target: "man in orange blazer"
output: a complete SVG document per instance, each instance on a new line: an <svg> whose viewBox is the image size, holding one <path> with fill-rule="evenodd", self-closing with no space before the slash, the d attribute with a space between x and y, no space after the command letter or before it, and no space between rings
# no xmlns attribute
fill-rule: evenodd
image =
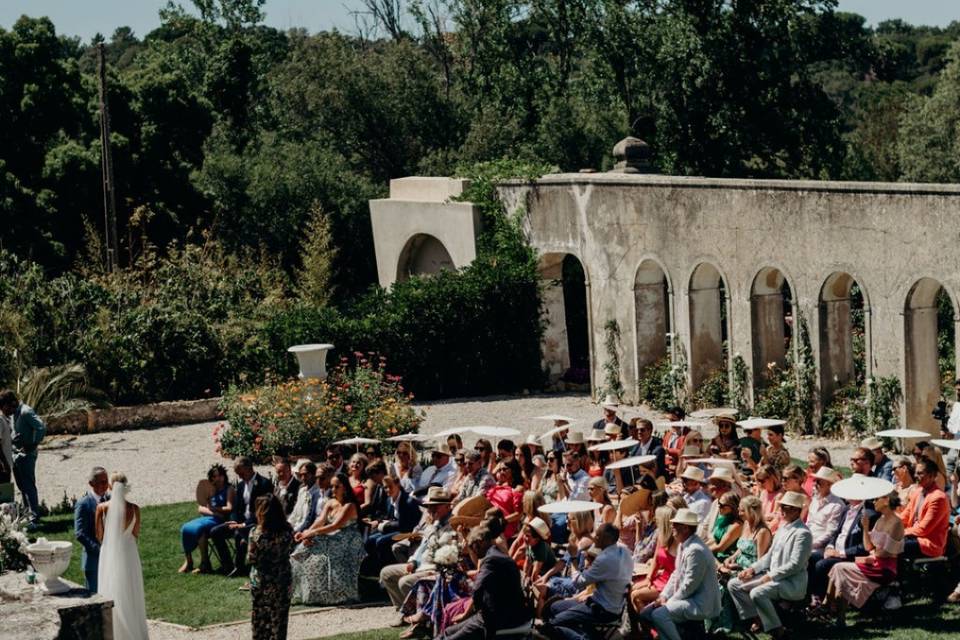
<svg viewBox="0 0 960 640"><path fill-rule="evenodd" d="M914 493L907 506L901 513L905 528L904 554L908 557L917 557L921 555L928 557L937 557L942 555L946 546L949 524L949 506L946 494L935 485L939 467L929 459L922 459L917 465L915 473L916 480L922 490Z"/></svg>

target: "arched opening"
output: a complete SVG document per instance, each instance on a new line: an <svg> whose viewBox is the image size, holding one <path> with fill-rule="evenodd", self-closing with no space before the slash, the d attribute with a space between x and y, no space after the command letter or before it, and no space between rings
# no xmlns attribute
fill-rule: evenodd
<svg viewBox="0 0 960 640"><path fill-rule="evenodd" d="M710 264L702 263L694 270L689 282L690 370L691 381L694 391L709 378L727 370L726 343L728 337L726 297L726 285L717 269Z"/></svg>
<svg viewBox="0 0 960 640"><path fill-rule="evenodd" d="M914 284L907 297L905 308L905 375L904 393L907 427L928 430L932 435L938 433L939 423L930 415L940 397L949 391L956 368L954 327L955 317L955 303L939 282L930 278L923 278Z"/></svg>
<svg viewBox="0 0 960 640"><path fill-rule="evenodd" d="M785 367L793 333L793 297L791 289L782 272L775 268L767 267L759 272L752 283L750 300L751 312L752 360L755 389L765 388L771 379L770 370L771 365L781 369Z"/></svg>
<svg viewBox="0 0 960 640"><path fill-rule="evenodd" d="M666 275L661 267L654 260L643 260L636 273L634 290L635 304L635 319L637 346L637 370L640 374L648 367L657 363L667 356L668 352L667 334L670 330L669 287Z"/></svg>
<svg viewBox="0 0 960 640"><path fill-rule="evenodd" d="M818 305L819 321L820 383L822 406L829 406L838 391L852 385L859 387L864 383L866 363L865 297L863 288L849 273L835 272L828 277L821 288Z"/></svg>
<svg viewBox="0 0 960 640"><path fill-rule="evenodd" d="M398 261L397 282L403 282L413 276L434 274L443 269L454 269L455 267L449 253L441 242L434 236L427 234L416 234L408 240L401 253Z"/></svg>
<svg viewBox="0 0 960 640"><path fill-rule="evenodd" d="M561 381L591 387L588 293L586 275L582 264L575 255L563 253L550 253L542 256L539 265L546 325L543 338L542 349L543 364L550 383Z"/></svg>

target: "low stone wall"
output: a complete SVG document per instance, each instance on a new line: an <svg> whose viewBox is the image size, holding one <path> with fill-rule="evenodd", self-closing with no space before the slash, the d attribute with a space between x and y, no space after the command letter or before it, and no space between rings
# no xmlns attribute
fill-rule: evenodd
<svg viewBox="0 0 960 640"><path fill-rule="evenodd" d="M73 640L80 638L87 640L122 640L114 637L112 621L113 601L98 594L87 591L78 585L65 581L72 587L71 591L55 596L43 594L37 589L29 602L19 600L11 601L5 597L0 600L0 640ZM7 594L18 594L27 586L23 573L7 573L0 576L0 592Z"/></svg>
<svg viewBox="0 0 960 640"><path fill-rule="evenodd" d="M167 402L127 407L116 407L77 412L60 417L46 419L49 434L76 434L123 430L182 424L188 424L212 421L218 418L218 405L220 397L200 400Z"/></svg>

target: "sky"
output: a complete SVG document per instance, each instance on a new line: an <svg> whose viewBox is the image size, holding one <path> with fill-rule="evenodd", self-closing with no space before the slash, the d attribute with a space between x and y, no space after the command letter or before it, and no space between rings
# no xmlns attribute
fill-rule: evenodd
<svg viewBox="0 0 960 640"><path fill-rule="evenodd" d="M32 16L46 15L52 19L58 32L88 40L98 32L108 36L119 26L130 26L138 36L143 36L159 24L158 9L166 5L166 0L0 0L0 27L9 28L23 13ZM334 28L346 31L354 31L354 21L350 13L361 6L360 0L267 0L265 7L267 24L278 28L303 27L312 32ZM839 0L839 10L863 14L871 25L886 19L901 18L912 24L945 26L954 20L960 20L960 2L951 0ZM180 0L184 6L190 6L189 0Z"/></svg>

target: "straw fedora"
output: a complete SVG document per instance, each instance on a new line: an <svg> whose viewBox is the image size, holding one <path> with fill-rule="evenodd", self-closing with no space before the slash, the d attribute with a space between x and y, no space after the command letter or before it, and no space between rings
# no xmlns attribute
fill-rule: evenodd
<svg viewBox="0 0 960 640"><path fill-rule="evenodd" d="M452 503L452 497L449 491L441 486L431 486L428 491L425 499L421 504L424 506L448 504Z"/></svg>
<svg viewBox="0 0 960 640"><path fill-rule="evenodd" d="M607 394L604 399L602 404L602 408L615 411L619 409L619 400L616 395L611 394Z"/></svg>
<svg viewBox="0 0 960 640"><path fill-rule="evenodd" d="M590 435L586 437L586 441L603 442L607 440L606 434L602 430L598 429L593 429L590 434Z"/></svg>
<svg viewBox="0 0 960 640"><path fill-rule="evenodd" d="M603 430L606 435L619 435L622 431L621 427L615 423L606 423Z"/></svg>
<svg viewBox="0 0 960 640"><path fill-rule="evenodd" d="M680 477L684 479L694 480L698 482L704 482L705 475L703 470L695 466L687 465Z"/></svg>
<svg viewBox="0 0 960 640"><path fill-rule="evenodd" d="M432 449L430 451L431 454L436 453L443 455L449 456L453 455L448 445L446 442L441 442Z"/></svg>
<svg viewBox="0 0 960 640"><path fill-rule="evenodd" d="M544 448L538 436L531 434L526 438L525 445L540 448Z"/></svg>
<svg viewBox="0 0 960 640"><path fill-rule="evenodd" d="M671 523L684 525L693 527L697 527L699 524L699 518L695 512L686 508L679 509L671 520Z"/></svg>
<svg viewBox="0 0 960 640"><path fill-rule="evenodd" d="M877 438L873 436L871 436L864 439L860 444L861 447L866 448L871 450L882 449L883 445L882 441Z"/></svg>
<svg viewBox="0 0 960 640"><path fill-rule="evenodd" d="M804 495L798 492L788 491L783 494L783 496L779 499L778 504L800 509L804 507L805 503L805 499Z"/></svg>
<svg viewBox="0 0 960 640"><path fill-rule="evenodd" d="M584 444L585 440L582 432L578 431L570 431L567 435L565 442L567 444Z"/></svg>
<svg viewBox="0 0 960 640"><path fill-rule="evenodd" d="M736 482L732 470L727 467L715 467L707 482L720 481L725 482L732 485Z"/></svg>
<svg viewBox="0 0 960 640"><path fill-rule="evenodd" d="M539 517L535 517L527 524L535 531L536 531L540 538L544 540L549 540L550 536L550 529L544 520Z"/></svg>
<svg viewBox="0 0 960 640"><path fill-rule="evenodd" d="M817 470L817 471L814 475L815 479L823 480L831 483L835 483L840 479L836 471L831 468L824 466Z"/></svg>

